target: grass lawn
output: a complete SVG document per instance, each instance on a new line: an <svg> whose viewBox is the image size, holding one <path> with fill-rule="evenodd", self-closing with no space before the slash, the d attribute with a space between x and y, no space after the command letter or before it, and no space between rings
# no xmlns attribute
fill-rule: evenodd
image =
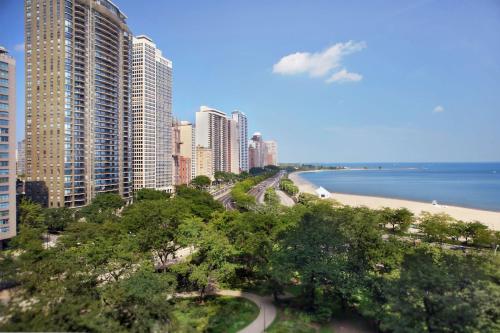
<svg viewBox="0 0 500 333"><path fill-rule="evenodd" d="M210 332L233 333L243 328L253 321L258 316L259 308L253 303L245 299L236 297L214 296L208 296L202 305L198 299L193 298L185 299L179 299L175 301L173 314L175 323L172 332L186 333L193 332Z"/></svg>
<svg viewBox="0 0 500 333"><path fill-rule="evenodd" d="M333 331L330 327L321 325L313 322L308 314L297 310L289 309L278 308L278 313L276 318L272 325L265 331L268 333L287 333L291 332L296 333L332 333Z"/></svg>

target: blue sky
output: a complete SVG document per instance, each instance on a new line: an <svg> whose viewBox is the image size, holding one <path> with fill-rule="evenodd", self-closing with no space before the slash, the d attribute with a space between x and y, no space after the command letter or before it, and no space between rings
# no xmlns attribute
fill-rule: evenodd
<svg viewBox="0 0 500 333"><path fill-rule="evenodd" d="M134 34L148 34L174 63L174 115L181 119L193 120L195 112L200 105L209 105L230 113L235 108L249 115L251 131L260 131L266 139L278 140L280 161L325 162L410 161L500 161L500 2L494 0L390 1L276 1L255 0L181 1L149 1L115 0L116 4L129 16L128 23ZM0 0L0 43L11 49L19 64L18 137L22 137L24 116L23 54L20 46L23 42L23 16L22 0Z"/></svg>

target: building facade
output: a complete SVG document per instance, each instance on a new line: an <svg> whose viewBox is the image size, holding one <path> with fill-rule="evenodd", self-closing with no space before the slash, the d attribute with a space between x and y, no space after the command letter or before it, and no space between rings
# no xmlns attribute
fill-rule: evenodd
<svg viewBox="0 0 500 333"><path fill-rule="evenodd" d="M228 121L226 114L218 110L204 106L200 106L200 112L196 112L196 146L211 149L213 158L212 165L213 172L218 171L230 172L229 147Z"/></svg>
<svg viewBox="0 0 500 333"><path fill-rule="evenodd" d="M228 171L235 174L240 174L240 136L239 123L234 119L232 118L227 120L228 122L228 145L229 145L228 149L229 157L228 155L229 166Z"/></svg>
<svg viewBox="0 0 500 333"><path fill-rule="evenodd" d="M87 205L98 193L114 192L128 200L132 195L132 118L130 105L132 36L126 23L126 16L109 0L25 0L26 126L26 163L27 193L45 193L46 198L36 197L42 204L51 207L75 207Z"/></svg>
<svg viewBox="0 0 500 333"><path fill-rule="evenodd" d="M180 155L186 159L189 159L189 163L191 166L187 176L189 180L188 182L196 176L196 161L195 130L194 126L190 122L186 121L181 121L178 126L180 135Z"/></svg>
<svg viewBox="0 0 500 333"><path fill-rule="evenodd" d="M264 165L273 165L277 166L278 164L278 149L276 141L269 140L271 141L264 141L265 148L264 151L265 156L264 159Z"/></svg>
<svg viewBox="0 0 500 333"><path fill-rule="evenodd" d="M162 52L156 46L151 39L146 36L138 36L133 39L132 86L133 134L133 155L134 191L143 188L151 188L166 191L171 191L175 176L173 172L174 168L172 157L172 62L162 56Z"/></svg>
<svg viewBox="0 0 500 333"><path fill-rule="evenodd" d="M213 154L212 149L207 147L197 146L196 149L196 176L207 176L212 180L214 179L213 158Z"/></svg>
<svg viewBox="0 0 500 333"><path fill-rule="evenodd" d="M249 156L249 168L260 168L264 167L265 151L265 145L262 139L261 133L257 132L253 134L253 135L250 141L248 150Z"/></svg>
<svg viewBox="0 0 500 333"><path fill-rule="evenodd" d="M239 160L240 168L239 166L241 172L249 170L248 141L248 119L246 115L242 112L238 111L234 111L232 114L232 119L238 123L239 137Z"/></svg>
<svg viewBox="0 0 500 333"><path fill-rule="evenodd" d="M16 172L18 176L21 175L25 175L26 171L25 164L26 166L25 159L25 139L22 140L17 143L16 158Z"/></svg>
<svg viewBox="0 0 500 333"><path fill-rule="evenodd" d="M0 248L3 248L3 241L16 236L16 172L15 143L16 136L15 132L16 126L16 62L8 53L5 48L0 47Z"/></svg>

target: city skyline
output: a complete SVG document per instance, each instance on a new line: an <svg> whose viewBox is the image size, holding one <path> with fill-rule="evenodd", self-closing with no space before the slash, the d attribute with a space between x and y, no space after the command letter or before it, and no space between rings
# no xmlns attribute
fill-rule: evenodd
<svg viewBox="0 0 500 333"><path fill-rule="evenodd" d="M134 35L147 34L177 63L173 112L179 119L194 121L193 115L199 105L214 105L223 110L240 109L252 117L248 132L260 131L273 134L273 138L279 142L281 162L431 161L500 161L500 136L498 129L500 100L493 90L499 83L500 64L494 56L500 49L500 43L494 32L499 25L494 19L499 7L491 0L479 4L424 1L416 3L387 1L380 5L365 4L373 15L364 14L357 20L350 5L320 1L314 9L297 4L284 8L278 4L264 4L253 7L239 2L229 5L225 1L214 5L173 3L169 5L170 21L157 18L166 4L159 2L150 4L158 10L152 11L129 1L121 0L116 3L124 12L131 13L128 22ZM12 26L13 33L2 37L20 65L23 58L21 7L18 1L6 0L1 4L7 9L0 14L2 20ZM214 25L202 25L200 18L208 15L215 18L229 17ZM260 27L253 27L248 22L257 16L256 7L263 13ZM18 84L18 119L23 119L22 92ZM287 60L304 60L301 68L287 69ZM279 13L278 29L270 30L272 18ZM210 48L211 52L193 53L195 47ZM286 20L295 19L294 26L285 25ZM210 79L210 86L195 77ZM18 141L21 137L22 129L18 122ZM233 24L231 32L226 30L228 24ZM485 22L472 26L467 22ZM286 118L286 126L278 125Z"/></svg>

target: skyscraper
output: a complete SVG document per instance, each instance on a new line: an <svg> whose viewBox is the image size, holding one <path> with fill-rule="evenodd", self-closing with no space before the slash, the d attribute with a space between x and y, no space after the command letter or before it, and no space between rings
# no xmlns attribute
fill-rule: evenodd
<svg viewBox="0 0 500 333"><path fill-rule="evenodd" d="M134 131L133 140L134 155L133 159L134 179L134 190L145 188L152 188L165 191L171 191L173 182L172 137L172 62L165 58L150 38L146 36L137 36L133 41L133 48L132 103Z"/></svg>
<svg viewBox="0 0 500 333"><path fill-rule="evenodd" d="M231 118L227 120L228 122L228 145L229 145L228 149L229 157L228 156L229 166L228 171L236 174L240 174L240 135L239 124L236 120Z"/></svg>
<svg viewBox="0 0 500 333"><path fill-rule="evenodd" d="M239 149L239 157L240 171L249 171L248 148L248 123L247 116L243 112L237 111L232 112L232 119L238 123L239 135L240 136L239 141L240 146Z"/></svg>
<svg viewBox="0 0 500 333"><path fill-rule="evenodd" d="M229 150L228 122L226 114L218 110L204 106L200 106L200 112L196 112L196 146L199 147L210 148L212 151L213 165L212 167L213 171L230 171Z"/></svg>
<svg viewBox="0 0 500 333"><path fill-rule="evenodd" d="M269 165L273 165L277 166L278 164L278 156L277 158L278 150L276 141L270 140L268 141L264 141L264 147L265 145L264 154L265 154L264 161L264 166Z"/></svg>
<svg viewBox="0 0 500 333"><path fill-rule="evenodd" d="M71 207L87 205L97 193L110 192L118 193L128 200L132 196L132 121L130 105L132 37L126 23L126 16L109 0L25 0L26 114L26 159L27 187L26 193L45 193L47 198L37 197L44 204L53 207L66 206Z"/></svg>
<svg viewBox="0 0 500 333"><path fill-rule="evenodd" d="M8 55L6 49L0 46L0 249L2 248L4 240L16 236L16 169L15 148L16 110L16 78L15 80L16 64L15 59Z"/></svg>
<svg viewBox="0 0 500 333"><path fill-rule="evenodd" d="M255 132L252 137L248 148L249 154L249 168L259 168L264 167L265 147L264 143L262 139L262 136L260 132Z"/></svg>

